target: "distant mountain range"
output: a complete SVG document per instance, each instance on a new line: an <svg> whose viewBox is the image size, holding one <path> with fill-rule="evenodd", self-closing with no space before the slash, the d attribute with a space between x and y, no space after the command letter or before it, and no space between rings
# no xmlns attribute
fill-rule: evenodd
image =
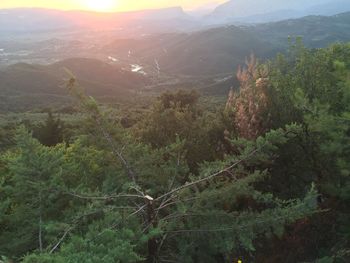
<svg viewBox="0 0 350 263"><path fill-rule="evenodd" d="M121 37L135 37L150 34L155 34L169 32L188 32L205 29L219 25L226 25L248 23L260 23L284 20L293 18L297 18L309 15L323 15L327 16L350 11L350 1L348 0L270 0L232 0L216 7L215 10L208 14L205 10L213 7L213 4L203 6L203 9L198 8L196 12L186 12L180 7L116 13L101 13L85 11L64 11L34 8L0 9L0 37L9 34L12 36L19 34L56 31L71 32L86 30L108 31L112 31L117 35Z"/></svg>
<svg viewBox="0 0 350 263"><path fill-rule="evenodd" d="M348 11L350 11L350 0L344 0L296 0L291 1L287 0L232 0L218 6L211 14L206 16L207 23L221 24L226 23L244 22L245 23L258 23L269 22L301 17L311 15L322 15L329 16Z"/></svg>
<svg viewBox="0 0 350 263"><path fill-rule="evenodd" d="M254 15L267 13L274 12L281 10L305 10L314 6L332 2L329 0L292 0L294 1L286 0L230 0L219 6L213 11L213 15L228 17L245 17Z"/></svg>
<svg viewBox="0 0 350 263"><path fill-rule="evenodd" d="M237 66L243 63L245 58L252 53L263 59L268 58L280 51L285 51L289 44L288 38L302 37L305 44L309 47L324 47L334 42L345 42L350 41L350 12L329 17L323 16L313 16L248 26L227 26L191 33L179 33L165 34L130 40L118 39L101 48L116 58L123 59L137 58L140 63L157 67L163 72L174 74L199 75L212 75L236 71Z"/></svg>
<svg viewBox="0 0 350 263"><path fill-rule="evenodd" d="M254 25L230 26L224 26L193 32L176 32L126 38L115 36L101 37L105 33L95 32L88 33L89 38L82 39L77 35L73 35L75 40L71 37L59 39L50 39L36 42L32 39L26 42L0 40L0 100L0 110L16 105L23 107L27 104L33 106L40 97L40 103L58 102L63 98L67 100L67 91L60 87L67 76L64 67L72 71L89 94L99 97L107 96L111 97L116 96L120 98L132 95L136 92L180 88L199 88L203 91L213 94L225 94L235 81L233 76L238 66L243 64L246 57L253 53L261 59L269 59L278 52L285 52L289 44L288 38L302 37L305 44L312 48L324 47L334 42L350 42L350 12L331 16L312 16ZM25 61L29 63L17 63L6 67L12 61ZM31 61L43 61L45 65L31 64ZM73 58L79 56L86 58Z"/></svg>
<svg viewBox="0 0 350 263"><path fill-rule="evenodd" d="M72 31L81 30L105 30L121 32L126 31L125 34L146 34L165 31L174 31L185 28L189 30L193 29L197 24L192 17L185 13L181 7L170 8L118 13L101 13L85 11L65 11L35 8L0 9L0 34L7 33L13 35L23 33L28 33L58 30Z"/></svg>
<svg viewBox="0 0 350 263"><path fill-rule="evenodd" d="M273 45L282 47L284 50L288 44L287 37L301 37L305 45L312 48L317 48L324 47L335 42L350 42L350 12L344 13L332 16L309 16L297 19L292 19L271 23L260 24L256 26L248 27L247 30L258 37L268 40Z"/></svg>

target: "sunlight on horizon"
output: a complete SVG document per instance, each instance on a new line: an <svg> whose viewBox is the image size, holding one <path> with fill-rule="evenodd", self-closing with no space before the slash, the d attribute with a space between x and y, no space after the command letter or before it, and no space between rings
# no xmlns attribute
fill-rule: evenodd
<svg viewBox="0 0 350 263"><path fill-rule="evenodd" d="M106 12L110 11L117 10L118 2L119 1L109 0L87 0L86 3L86 7L94 11L101 11Z"/></svg>
<svg viewBox="0 0 350 263"><path fill-rule="evenodd" d="M196 8L204 5L216 3L218 4L226 1L224 0L176 0L178 1L170 0L101 0L49 0L51 1L43 0L0 0L0 9L5 8L18 8L33 7L57 9L66 10L91 10L101 12L117 12L138 10L147 9L163 8L176 6L180 6L188 10Z"/></svg>

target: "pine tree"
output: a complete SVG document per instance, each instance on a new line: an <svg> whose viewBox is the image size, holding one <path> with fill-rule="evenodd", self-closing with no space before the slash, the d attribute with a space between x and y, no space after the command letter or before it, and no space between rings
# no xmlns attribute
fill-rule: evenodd
<svg viewBox="0 0 350 263"><path fill-rule="evenodd" d="M62 121L61 121L59 116L55 119L51 111L52 110L48 111L48 115L46 120L45 123L34 129L34 133L33 136L38 139L41 143L47 146L54 146L62 142L63 142L63 135L64 127Z"/></svg>

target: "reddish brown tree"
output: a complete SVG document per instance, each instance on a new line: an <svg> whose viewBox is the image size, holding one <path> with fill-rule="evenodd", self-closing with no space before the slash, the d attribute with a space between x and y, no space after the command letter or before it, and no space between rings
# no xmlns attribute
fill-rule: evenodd
<svg viewBox="0 0 350 263"><path fill-rule="evenodd" d="M239 136L248 139L255 139L260 135L264 134L268 130L270 121L268 87L269 85L268 72L267 68L263 66L259 66L257 61L253 54L250 58L246 60L246 67L238 69L237 78L240 84L239 92L230 91L228 100L226 106L226 110L232 113L234 121L234 125Z"/></svg>

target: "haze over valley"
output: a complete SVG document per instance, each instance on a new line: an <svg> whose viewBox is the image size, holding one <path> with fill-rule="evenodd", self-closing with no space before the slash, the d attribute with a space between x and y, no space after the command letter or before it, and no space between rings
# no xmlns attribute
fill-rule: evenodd
<svg viewBox="0 0 350 263"><path fill-rule="evenodd" d="M91 71L92 79L82 81L99 81L98 75L92 73L96 68L88 66L95 60L109 68L115 68L132 76L131 80L142 78L147 79L144 85L139 85L137 90L149 92L160 87L171 89L181 84L199 89L206 93L215 94L225 94L235 83L234 73L252 52L261 59L267 59L287 49L291 39L302 38L306 46L312 48L324 47L334 42L345 42L350 40L350 12L346 12L350 7L348 1L321 1L310 1L305 5L296 1L287 4L282 1L273 4L273 9L267 9L264 1L258 1L252 9L252 4L246 1L231 1L215 7L210 13L195 17L180 7L119 13L100 13L88 11L65 11L27 8L15 9L5 9L0 12L0 74L6 75L0 86L1 91L12 90L11 86L16 86L16 94L23 92L38 92L34 84L23 87L17 83L29 83L26 78L38 78L40 74L45 79L51 94L61 93L58 84L66 61L74 61L80 70ZM122 90L127 90L135 84L126 85L115 79L106 78L102 83L111 87L110 92L117 94ZM285 9L296 10L306 15L296 18ZM272 12L281 14L280 18L269 22ZM57 77L45 77L53 66ZM95 94L104 95L104 88L98 88ZM231 16L220 14L225 10ZM41 86L41 93L46 93L45 88ZM240 13L229 11L234 9L240 10ZM88 64L81 58L87 58ZM223 20L214 17L219 15ZM249 13L244 12L249 7Z"/></svg>

